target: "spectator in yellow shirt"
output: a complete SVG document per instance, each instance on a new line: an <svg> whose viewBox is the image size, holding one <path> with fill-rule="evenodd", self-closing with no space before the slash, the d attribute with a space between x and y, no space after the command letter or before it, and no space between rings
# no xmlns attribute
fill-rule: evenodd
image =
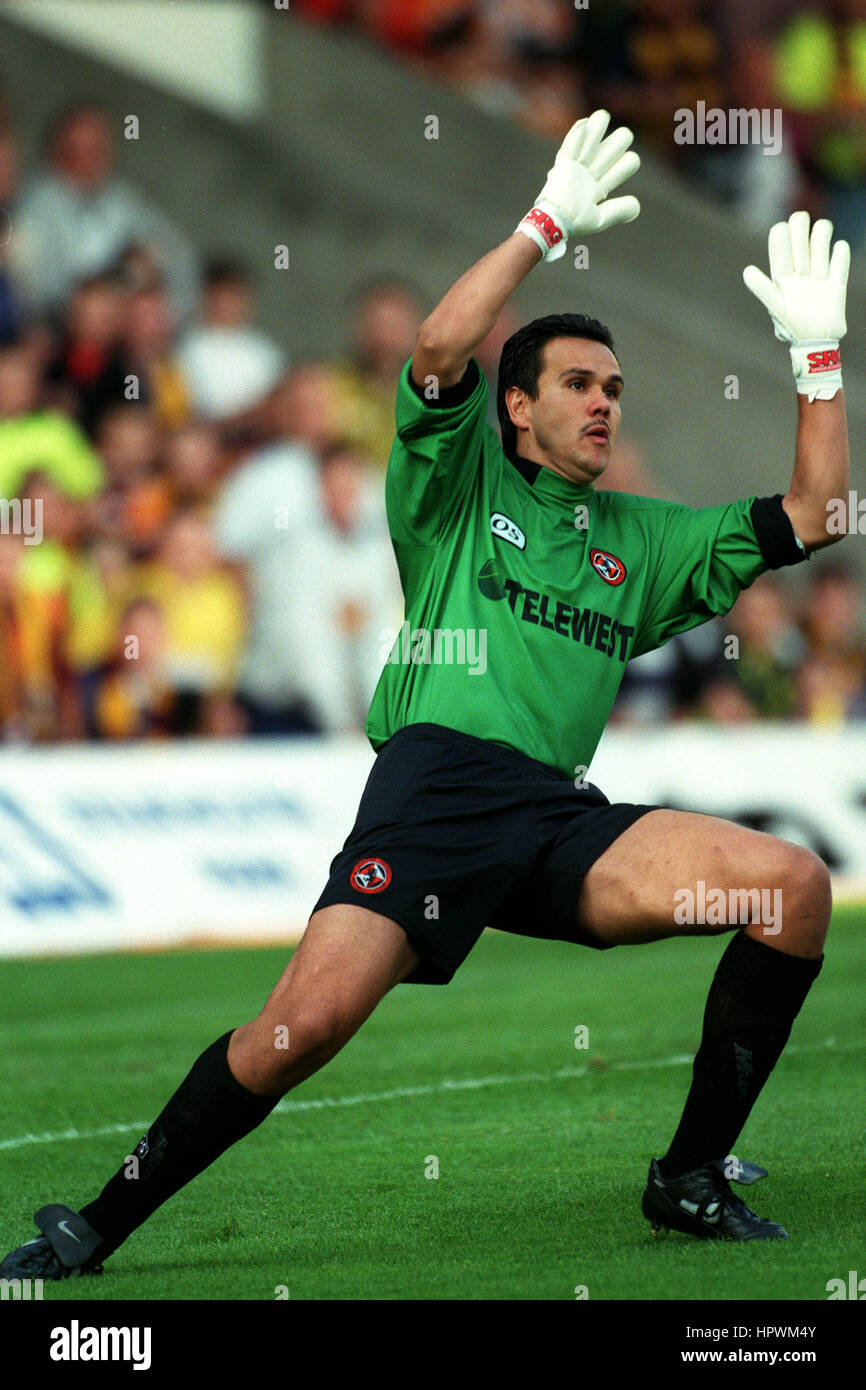
<svg viewBox="0 0 866 1390"><path fill-rule="evenodd" d="M201 513L192 507L179 512L169 524L155 561L142 574L141 593L157 602L164 613L166 637L165 667L168 679L185 706L181 732L192 732L201 726L204 707L212 696L222 697L234 690L246 627L245 602L239 581L217 557L209 525Z"/></svg>
<svg viewBox="0 0 866 1390"><path fill-rule="evenodd" d="M360 289L354 299L352 360L334 368L342 416L341 435L369 458L374 465L385 471L394 437L394 413L397 383L401 369L412 353L418 327L423 317L423 308L416 291L398 278L372 281Z"/></svg>
<svg viewBox="0 0 866 1390"><path fill-rule="evenodd" d="M19 345L0 350L0 497L7 499L18 497L26 477L36 468L53 480L68 497L91 498L100 490L104 474L102 463L80 427L64 413L42 409L39 365L32 353Z"/></svg>
<svg viewBox="0 0 866 1390"><path fill-rule="evenodd" d="M90 731L97 738L124 740L146 738L164 738L176 733L176 695L167 677L165 667L165 618L158 604L148 599L139 599L129 604L120 616L114 638L112 659L98 674L93 693Z"/></svg>

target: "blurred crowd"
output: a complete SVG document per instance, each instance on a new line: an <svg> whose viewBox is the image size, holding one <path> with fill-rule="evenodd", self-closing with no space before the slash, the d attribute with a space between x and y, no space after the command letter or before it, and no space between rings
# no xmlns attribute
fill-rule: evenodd
<svg viewBox="0 0 866 1390"><path fill-rule="evenodd" d="M649 146L760 229L800 207L833 220L838 234L861 246L866 238L866 0L583 0L323 0L293 0L293 10L321 23L362 26L373 38L435 78L453 83L486 110L508 116L549 136L560 136L584 113L601 105L637 131L643 149ZM708 108L783 111L782 151L769 158L758 144L734 146L685 145L675 142L675 113L701 102Z"/></svg>
<svg viewBox="0 0 866 1390"><path fill-rule="evenodd" d="M724 725L787 720L830 726L866 718L866 647L862 634L864 595L859 581L845 565L814 560L807 592L797 600L782 580L769 573L743 592L731 612L629 663L612 722L632 726L690 717Z"/></svg>
<svg viewBox="0 0 866 1390"><path fill-rule="evenodd" d="M182 233L116 170L112 126L103 111L86 104L62 112L52 124L38 168L20 170L14 124L0 109L0 740L26 742L340 732L360 729L384 657L382 634L402 622L399 584L384 512L383 478L392 439L395 386L425 310L414 287L398 278L359 285L346 308L346 345L342 358L293 361L257 327L256 285L244 264L228 254L201 265ZM725 723L769 717L831 722L866 715L866 652L859 626L863 606L857 580L843 568L816 568L806 602L796 604L783 584L767 576L741 599L732 616L631 664L616 713L622 723L694 715ZM607 484L630 491L657 491L636 442L623 441ZM493 385L502 342L518 325L508 309L477 354Z"/></svg>

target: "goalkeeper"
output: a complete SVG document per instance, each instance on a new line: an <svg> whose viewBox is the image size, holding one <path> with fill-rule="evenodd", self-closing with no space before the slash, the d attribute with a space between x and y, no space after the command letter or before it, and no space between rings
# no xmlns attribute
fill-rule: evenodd
<svg viewBox="0 0 866 1390"><path fill-rule="evenodd" d="M411 647L397 643L374 696L366 730L378 753L351 832L291 962L257 1017L211 1043L145 1134L128 1162L80 1212L55 1204L36 1212L41 1237L6 1256L3 1276L59 1278L93 1270L165 1201L268 1115L280 1097L333 1058L395 983L449 981L485 927L605 949L675 936L733 931L711 983L685 1111L664 1155L651 1161L642 1209L652 1226L734 1241L786 1237L781 1224L756 1215L730 1186L765 1176L765 1169L733 1157L732 1148L782 1050L821 964L831 905L828 869L808 850L714 817L643 805L614 804L584 779L628 660L731 608L739 592L767 570L798 563L834 539L826 530L827 502L848 495L848 450L840 361L850 249L839 241L830 255L832 226L799 212L770 232L770 278L751 266L744 276L790 349L798 398L797 450L787 492L700 509L598 490L621 419L623 378L609 330L594 319L570 312L538 319L512 335L501 353L497 397L502 443L486 423L486 385L473 354L517 286L542 261L562 256L569 236L600 232L639 215L633 195L611 196L640 166L626 129L607 134L608 115L598 111L569 131L539 198L514 233L467 271L423 324L397 390L397 432L386 481L389 519L404 589ZM681 921L676 895L701 881L749 905L736 922ZM429 659L438 637L486 633L486 667ZM782 917L762 922L761 905L781 889Z"/></svg>

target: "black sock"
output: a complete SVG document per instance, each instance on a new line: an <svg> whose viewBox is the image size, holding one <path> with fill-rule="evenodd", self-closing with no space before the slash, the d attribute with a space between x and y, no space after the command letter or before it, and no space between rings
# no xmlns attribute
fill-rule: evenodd
<svg viewBox="0 0 866 1390"><path fill-rule="evenodd" d="M739 931L729 944L719 964L707 999L701 1045L694 1062L693 1079L681 1120L668 1152L658 1165L663 1177L673 1177L730 1154L751 1110L788 1039L794 1021L823 962L823 956L816 960L789 956Z"/></svg>
<svg viewBox="0 0 866 1390"><path fill-rule="evenodd" d="M171 1195L211 1164L227 1148L259 1125L276 1105L280 1097L259 1097L238 1082L228 1066L227 1053L232 1030L213 1043L196 1061L191 1070L132 1153L135 1163L128 1159L95 1200L80 1210L85 1218L112 1252Z"/></svg>

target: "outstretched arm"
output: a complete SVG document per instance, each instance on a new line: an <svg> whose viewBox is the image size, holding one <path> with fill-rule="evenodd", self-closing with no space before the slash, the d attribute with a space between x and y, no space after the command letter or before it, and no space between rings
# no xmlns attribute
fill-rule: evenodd
<svg viewBox="0 0 866 1390"><path fill-rule="evenodd" d="M789 492L784 496L782 504L790 519L796 536L803 542L807 552L821 548L840 540L842 535L828 532L828 505L832 499L842 499L847 507L850 461L844 393L840 388L832 399L809 401L805 395L798 395L798 423L795 466Z"/></svg>
<svg viewBox="0 0 866 1390"><path fill-rule="evenodd" d="M414 381L422 386L432 375L443 388L459 381L475 348L485 338L516 287L541 259L552 260L563 256L568 236L603 230L612 225L633 220L641 209L633 195L614 198L607 196L639 168L639 157L630 149L633 133L623 126L605 138L610 116L603 110L575 123L565 138L539 198L511 236L473 265L454 285L420 327L411 370Z"/></svg>
<svg viewBox="0 0 866 1390"><path fill-rule="evenodd" d="M769 236L770 279L753 265L744 270L745 283L766 307L774 322L777 337L789 344L798 394L798 424L795 462L791 485L782 502L797 537L808 552L834 543L842 536L828 532L829 505L833 499L847 499L849 482L849 451L839 343L846 331L845 302L851 251L846 241L837 241L831 257L832 224L825 220L817 221L809 234L809 214L796 211L788 221L774 225Z"/></svg>
<svg viewBox="0 0 866 1390"><path fill-rule="evenodd" d="M484 256L457 280L419 329L411 367L412 377L418 385L423 385L430 376L436 377L440 387L447 387L459 381L476 346L487 336L514 290L543 257L535 243L516 232Z"/></svg>

